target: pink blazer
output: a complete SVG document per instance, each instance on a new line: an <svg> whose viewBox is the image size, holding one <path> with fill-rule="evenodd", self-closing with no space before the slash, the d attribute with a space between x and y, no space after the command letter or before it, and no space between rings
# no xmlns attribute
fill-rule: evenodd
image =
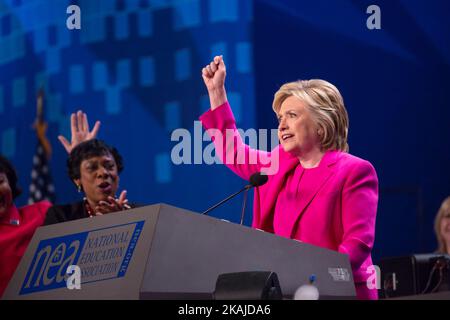
<svg viewBox="0 0 450 320"><path fill-rule="evenodd" d="M278 203L277 205L294 214L276 227L279 235L337 251L348 255L351 263L358 299L377 299L377 291L368 289L365 283L368 277L367 268L372 265L371 252L374 243L375 225L378 197L378 179L374 168L369 162L344 152L336 151L327 151L321 161L319 167L319 178L312 181L304 181L311 186L308 194L303 194L292 209L292 203ZM279 145L272 152L279 152L278 172L269 176L268 182L254 191L254 208L252 227L274 233L274 210L280 190L284 188L287 175L290 171L300 164L297 158L286 152ZM271 155L266 152L255 150L244 144L237 134L234 139L218 139L211 134L219 158L235 173L247 181L254 172L263 171L265 166L259 161L253 164L243 163L236 161L238 151L244 153L248 160L250 156L260 157ZM213 111L208 111L199 118L206 129L218 129L224 136L227 129L236 130L235 120L228 102Z"/></svg>
<svg viewBox="0 0 450 320"><path fill-rule="evenodd" d="M47 210L52 206L48 201L42 201L19 208L13 205L0 220L0 299L5 290L29 244L37 228L41 226L44 220Z"/></svg>

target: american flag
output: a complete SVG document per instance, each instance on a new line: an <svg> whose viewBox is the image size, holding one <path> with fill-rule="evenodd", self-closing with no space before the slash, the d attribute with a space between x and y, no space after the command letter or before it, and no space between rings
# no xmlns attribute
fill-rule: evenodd
<svg viewBox="0 0 450 320"><path fill-rule="evenodd" d="M31 175L32 180L29 189L29 196L28 203L30 204L44 200L47 200L55 204L55 190L49 168L47 156L41 143L39 141L33 159L33 166L32 170Z"/></svg>
<svg viewBox="0 0 450 320"><path fill-rule="evenodd" d="M43 119L43 105L44 95L43 90L40 90L37 97L37 115L34 127L37 133L38 142L33 159L33 166L31 174L32 180L29 189L29 194L28 203L31 204L43 200L47 200L53 203L55 202L55 190L49 168L49 160L51 156L51 147L50 143L46 137L45 134L47 126Z"/></svg>

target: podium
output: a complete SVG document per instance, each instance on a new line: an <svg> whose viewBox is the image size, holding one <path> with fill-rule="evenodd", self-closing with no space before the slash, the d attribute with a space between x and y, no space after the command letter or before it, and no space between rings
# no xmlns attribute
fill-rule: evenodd
<svg viewBox="0 0 450 320"><path fill-rule="evenodd" d="M246 271L272 271L277 273L284 298L292 298L297 288L307 283L310 276L314 274L321 298L336 298L351 299L356 296L350 264L347 255L244 226L239 225L165 204L158 204L96 217L77 220L38 228L4 294L2 299L203 299L211 299L219 274ZM72 280L77 278L81 287L69 289L68 283L77 283ZM69 266L78 266L78 272L68 269Z"/></svg>

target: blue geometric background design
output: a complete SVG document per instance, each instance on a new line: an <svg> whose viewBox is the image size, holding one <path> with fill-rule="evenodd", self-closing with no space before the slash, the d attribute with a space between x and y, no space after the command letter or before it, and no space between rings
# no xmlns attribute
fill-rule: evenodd
<svg viewBox="0 0 450 320"><path fill-rule="evenodd" d="M41 87L45 89L46 97L45 106L49 129L48 135L53 145L54 153L51 161L58 201L62 203L78 200L79 196L68 179L65 166L66 155L56 138L59 133L69 138L70 130L69 115L79 109L86 111L92 124L97 119L103 121L99 137L117 147L125 159L125 169L121 177L121 188L127 189L130 201L146 204L166 202L193 210L202 211L228 193L244 183L221 166L209 168L204 165L176 166L171 163L170 154L175 142L170 141L170 133L177 128L193 129L194 122L209 107L204 103L206 93L201 76L201 68L211 60L214 55L223 54L227 62L228 72L239 82L239 86L230 86L230 100L235 101L240 127L254 127L254 82L251 65L252 19L252 2L207 0L143 1L90 0L80 1L48 0L0 0L0 114L2 119L0 152L10 158L18 168L21 185L28 185L35 136L30 128L35 116L35 96ZM81 30L68 30L66 26L67 6L77 4L81 10ZM214 213L218 216L225 216L232 221L234 213L240 211L240 200ZM245 104L246 114L239 112L241 104ZM18 199L18 204L24 204L25 197ZM251 217L249 205L248 224Z"/></svg>

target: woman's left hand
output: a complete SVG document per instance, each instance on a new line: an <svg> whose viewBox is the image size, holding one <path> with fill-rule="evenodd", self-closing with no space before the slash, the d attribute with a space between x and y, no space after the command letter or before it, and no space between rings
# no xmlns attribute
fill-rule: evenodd
<svg viewBox="0 0 450 320"><path fill-rule="evenodd" d="M113 197L109 196L106 201L100 201L96 207L94 209L96 215L101 215L109 213L114 212L130 209L131 208L128 204L128 199L126 199L127 191L125 190L123 191L122 191L118 199L117 199Z"/></svg>
<svg viewBox="0 0 450 320"><path fill-rule="evenodd" d="M92 139L96 138L98 132L100 127L100 121L96 121L96 122L91 132L89 129L89 124L87 114L80 110L76 113L71 114L71 143L62 135L58 136L59 140L64 147L68 154L80 143Z"/></svg>

